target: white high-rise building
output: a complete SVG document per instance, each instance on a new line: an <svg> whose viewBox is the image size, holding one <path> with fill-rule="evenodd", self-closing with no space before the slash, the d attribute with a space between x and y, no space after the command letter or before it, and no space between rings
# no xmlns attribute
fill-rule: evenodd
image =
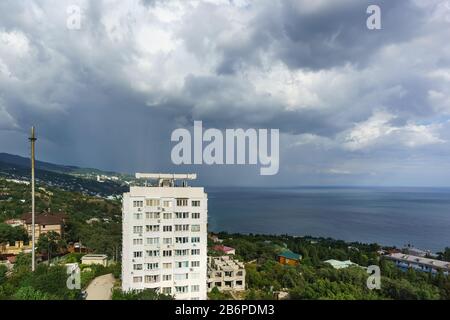
<svg viewBox="0 0 450 320"><path fill-rule="evenodd" d="M137 186L130 186L130 192L123 194L123 210L122 219L123 227L122 278L122 290L126 291L136 289L154 288L162 293L174 295L175 299L190 300L205 300L207 296L207 195L202 187L191 187L187 186L186 180L196 179L196 174L136 174L137 178L157 181L156 185L143 187ZM176 186L176 180L181 180L181 186Z"/></svg>

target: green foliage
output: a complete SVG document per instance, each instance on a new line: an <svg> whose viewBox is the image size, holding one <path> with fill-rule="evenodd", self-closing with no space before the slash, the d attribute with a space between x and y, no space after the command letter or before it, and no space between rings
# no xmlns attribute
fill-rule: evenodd
<svg viewBox="0 0 450 320"><path fill-rule="evenodd" d="M116 262L118 263L113 264L108 267L111 272L113 275L115 279L120 279L121 277L122 270L122 266L120 262Z"/></svg>
<svg viewBox="0 0 450 320"><path fill-rule="evenodd" d="M59 234L51 230L50 232L40 235L37 244L37 249L39 253L47 255L51 260L52 254L57 254L65 251L67 247L66 243Z"/></svg>
<svg viewBox="0 0 450 320"><path fill-rule="evenodd" d="M401 300L434 299L448 299L450 292L450 277L440 274L433 276L412 269L404 272L397 268L391 261L380 259L376 252L381 248L375 244L347 243L343 241L320 238L261 235L245 235L220 233L219 237L224 240L224 244L234 247L238 255L246 261L254 261L246 264L246 282L249 289L246 293L246 299L272 299L276 290L288 291L291 299L343 299L347 300L362 299L397 299ZM356 266L338 270L333 269L330 265L322 262L329 259L350 260L362 266L366 266L374 264L379 265L381 270L381 290L369 290L366 283L368 276L365 269ZM295 267L279 264L276 260L276 253L285 248L304 255L301 264Z"/></svg>
<svg viewBox="0 0 450 320"><path fill-rule="evenodd" d="M0 287L0 296L4 299L33 300L57 300L76 299L80 294L80 290L71 290L67 288L67 275L65 266L49 266L45 264L38 264L35 272L30 272L30 266L31 260L29 255L22 254L18 256L11 276Z"/></svg>
<svg viewBox="0 0 450 320"><path fill-rule="evenodd" d="M120 289L114 289L113 292L112 296L112 300L173 300L173 297L166 295L158 293L155 290L151 289L145 289L141 291L136 290L132 290L127 292L124 292Z"/></svg>
<svg viewBox="0 0 450 320"><path fill-rule="evenodd" d="M274 298L274 296L272 292L261 290L260 290L251 289L247 291L245 298L247 300L273 300Z"/></svg>
<svg viewBox="0 0 450 320"><path fill-rule="evenodd" d="M0 286L4 284L6 282L7 278L6 279L6 274L8 270L6 266L4 265L0 265Z"/></svg>
<svg viewBox="0 0 450 320"><path fill-rule="evenodd" d="M440 253L440 258L445 261L450 261L450 247L446 247L444 251L445 252Z"/></svg>
<svg viewBox="0 0 450 320"><path fill-rule="evenodd" d="M291 299L322 299L345 300L363 300L380 298L375 291L371 291L367 288L366 283L367 275L364 270L358 267L351 267L346 269L336 270L331 267L326 267L317 269L307 266L301 266L300 271L303 278L301 282L289 291Z"/></svg>
<svg viewBox="0 0 450 320"><path fill-rule="evenodd" d="M28 273L22 280L21 278L20 287L31 287L38 291L52 295L53 299L73 299L76 295L78 290L69 290L66 283L68 277L66 269L64 266L53 266L49 267L43 264L39 264L36 269L34 273Z"/></svg>
<svg viewBox="0 0 450 320"><path fill-rule="evenodd" d="M86 246L97 253L107 254L108 256L118 258L120 251L122 233L121 232L121 222L111 222L107 223L103 222L95 222L91 224L88 224L84 221L77 218L72 218L67 226L71 231L70 235L67 235L67 241L76 241L81 240L82 244Z"/></svg>
<svg viewBox="0 0 450 320"><path fill-rule="evenodd" d="M208 294L208 299L211 300L232 300L231 294L226 292L222 292L216 287L214 287Z"/></svg>
<svg viewBox="0 0 450 320"><path fill-rule="evenodd" d="M74 253L70 253L64 256L64 259L65 263L81 263L81 259L84 254L85 253L80 253L72 252Z"/></svg>
<svg viewBox="0 0 450 320"><path fill-rule="evenodd" d="M32 258L31 254L20 253L20 254L16 256L16 261L14 265L14 271L21 271L19 270L31 271L31 266Z"/></svg>
<svg viewBox="0 0 450 320"><path fill-rule="evenodd" d="M14 244L15 241L23 241L27 242L28 240L28 236L24 228L20 227L13 227L9 225L2 223L0 223L0 243L7 243Z"/></svg>
<svg viewBox="0 0 450 320"><path fill-rule="evenodd" d="M19 289L14 295L14 299L17 300L51 300L51 296L47 294L35 289L32 287L27 286Z"/></svg>
<svg viewBox="0 0 450 320"><path fill-rule="evenodd" d="M80 242L94 253L103 253L118 260L120 259L121 245L121 202L116 200L109 200L98 197L90 196L76 192L67 191L57 188L39 184L36 189L36 212L43 212L49 209L53 212L63 212L69 214L62 239L67 243ZM0 178L0 190L9 194L8 199L0 199L0 222L12 218L17 218L31 210L30 193L29 186L8 182ZM18 240L27 241L26 232L21 228L14 228L14 234L10 226L0 225L0 244L5 238L9 241ZM100 221L89 224L85 222L92 218L96 218ZM42 244L42 252L47 252ZM87 179L83 179L85 183L90 183ZM105 186L104 182L98 184Z"/></svg>

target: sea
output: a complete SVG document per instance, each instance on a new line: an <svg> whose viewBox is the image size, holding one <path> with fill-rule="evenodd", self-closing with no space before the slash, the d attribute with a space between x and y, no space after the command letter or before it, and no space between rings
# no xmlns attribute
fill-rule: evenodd
<svg viewBox="0 0 450 320"><path fill-rule="evenodd" d="M285 234L300 236L330 237L336 239L401 247L411 245L417 248L438 252L450 246L450 188L373 187L316 187L272 188L209 187L205 188L208 195L208 229L214 232L223 231L240 233L269 234Z"/></svg>

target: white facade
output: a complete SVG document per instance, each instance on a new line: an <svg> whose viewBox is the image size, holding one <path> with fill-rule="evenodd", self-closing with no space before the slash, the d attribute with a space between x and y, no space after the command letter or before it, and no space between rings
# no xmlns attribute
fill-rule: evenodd
<svg viewBox="0 0 450 320"><path fill-rule="evenodd" d="M207 195L201 187L191 187L158 186L160 187L130 187L130 192L123 195L123 241L122 264L122 290L126 291L134 289L156 288L160 292L173 295L175 299L186 300L207 300Z"/></svg>
<svg viewBox="0 0 450 320"><path fill-rule="evenodd" d="M445 275L450 275L450 262L446 261L439 260L427 258L399 253L392 253L392 254L384 256L388 259L393 260L398 267L404 270L411 268L415 270L435 274L440 271Z"/></svg>

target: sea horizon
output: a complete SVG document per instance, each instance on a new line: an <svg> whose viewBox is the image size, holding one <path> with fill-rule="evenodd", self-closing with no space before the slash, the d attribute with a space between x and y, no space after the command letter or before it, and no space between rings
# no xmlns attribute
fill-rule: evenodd
<svg viewBox="0 0 450 320"><path fill-rule="evenodd" d="M294 236L306 236L330 238L352 242L375 243L385 246L395 246L400 248L409 245L434 252L442 251L450 245L450 187L415 187L321 186L297 187L204 187L209 197L209 229L214 232L226 231L231 233L276 234L286 234Z"/></svg>

